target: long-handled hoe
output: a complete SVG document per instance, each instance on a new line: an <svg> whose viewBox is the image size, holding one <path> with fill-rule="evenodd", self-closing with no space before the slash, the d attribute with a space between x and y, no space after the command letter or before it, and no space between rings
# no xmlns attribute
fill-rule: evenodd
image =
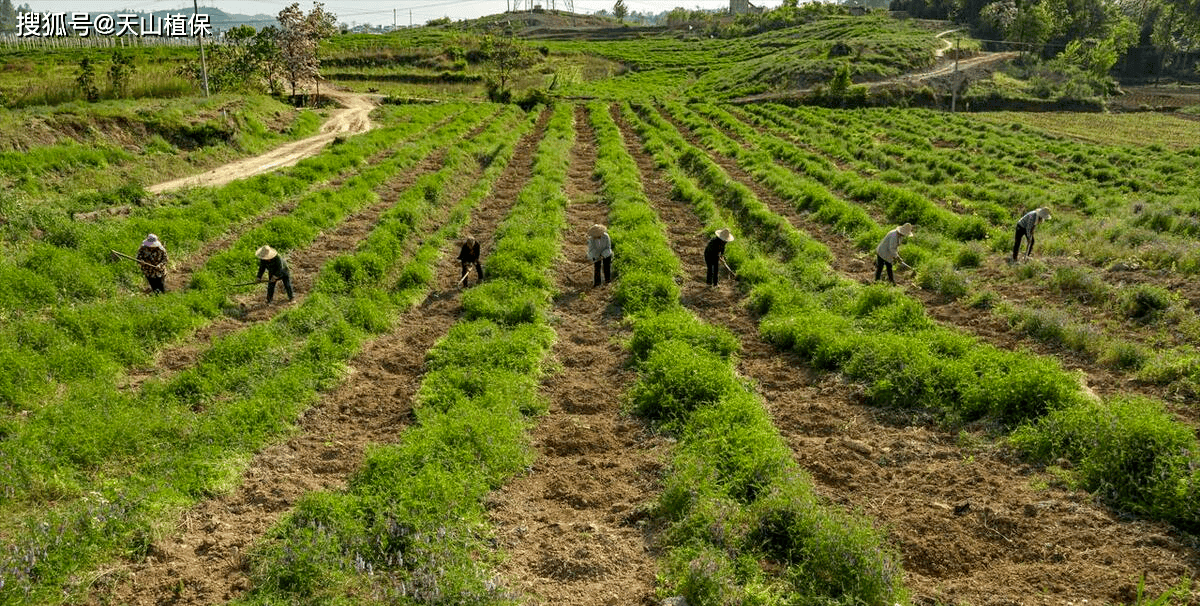
<svg viewBox="0 0 1200 606"><path fill-rule="evenodd" d="M134 261L144 266L159 269L159 265L153 264L147 262L114 250L110 250L111 254L115 257L123 258L129 260Z"/></svg>
<svg viewBox="0 0 1200 606"><path fill-rule="evenodd" d="M730 267L725 260L722 255L721 261L724 266L733 278L733 279L737 280L738 278L737 274Z"/></svg>

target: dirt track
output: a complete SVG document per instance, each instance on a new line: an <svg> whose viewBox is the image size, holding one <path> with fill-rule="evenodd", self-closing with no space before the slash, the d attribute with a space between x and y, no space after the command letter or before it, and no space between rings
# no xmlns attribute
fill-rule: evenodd
<svg viewBox="0 0 1200 606"><path fill-rule="evenodd" d="M215 186L295 164L303 159L314 155L338 136L357 134L370 130L373 126L369 118L370 113L376 105L374 100L378 96L330 90L325 94L342 104L343 108L334 111L328 121L322 126L320 134L280 146L264 154L229 164L198 174L157 184L146 188L149 193L158 193L188 187Z"/></svg>

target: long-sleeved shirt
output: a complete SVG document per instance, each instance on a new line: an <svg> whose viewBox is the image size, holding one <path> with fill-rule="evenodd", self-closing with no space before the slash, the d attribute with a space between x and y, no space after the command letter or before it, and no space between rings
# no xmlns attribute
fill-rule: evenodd
<svg viewBox="0 0 1200 606"><path fill-rule="evenodd" d="M473 245L464 243L460 249L460 252L457 258L463 263L473 263L479 261L481 250L480 244L476 241Z"/></svg>
<svg viewBox="0 0 1200 606"><path fill-rule="evenodd" d="M144 276L148 278L161 278L165 276L168 257L165 249L159 246L142 246L139 250L136 258L140 261L139 265Z"/></svg>
<svg viewBox="0 0 1200 606"><path fill-rule="evenodd" d="M704 257L709 264L715 264L719 257L724 254L727 242L719 237L714 236L707 244L704 250Z"/></svg>
<svg viewBox="0 0 1200 606"><path fill-rule="evenodd" d="M611 237L606 233L598 238L589 237L588 244L588 259L594 261L613 256Z"/></svg>
<svg viewBox="0 0 1200 606"><path fill-rule="evenodd" d="M276 256L268 260L259 259L259 265L256 279L261 279L265 270L268 274L268 278L275 278L290 277L290 273L287 265L282 256L277 254Z"/></svg>
<svg viewBox="0 0 1200 606"><path fill-rule="evenodd" d="M1023 227L1027 235L1032 236L1035 228L1039 222L1039 218L1036 209L1025 214L1018 222L1018 226Z"/></svg>
<svg viewBox="0 0 1200 606"><path fill-rule="evenodd" d="M888 232L877 247L876 251L878 256L888 263L894 263L899 256L898 250L902 237L897 228Z"/></svg>

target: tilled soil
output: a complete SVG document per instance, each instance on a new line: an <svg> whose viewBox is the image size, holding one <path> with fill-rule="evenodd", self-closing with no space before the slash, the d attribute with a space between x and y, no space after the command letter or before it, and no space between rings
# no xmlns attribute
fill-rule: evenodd
<svg viewBox="0 0 1200 606"><path fill-rule="evenodd" d="M1130 603L1137 597L1137 586L1144 577L1146 596L1155 596L1200 571L1196 540L1168 525L1137 520L1101 505L1084 492L1065 489L1051 475L1018 461L980 431L952 433L918 417L896 414L862 404L859 386L845 383L836 375L813 371L798 357L775 349L757 336L756 321L743 306L742 294L731 285L705 289L702 280L702 246L708 235L690 210L670 198L670 186L658 177L652 160L637 143L628 145L639 164L648 196L669 227L676 254L694 269L684 286L684 302L706 319L733 330L743 343L739 372L755 382L779 430L792 447L797 461L811 474L819 493L848 509L863 512L880 525L903 557L907 584L918 604L961 603L996 605ZM820 231L808 231L836 251L848 245ZM636 133L622 124L627 143L638 141ZM751 186L751 182L731 171L730 176ZM772 209L786 215L776 203Z"/></svg>
<svg viewBox="0 0 1200 606"><path fill-rule="evenodd" d="M608 209L599 201L591 175L596 159L595 137L583 106L576 107L577 139L570 162L568 224L564 236L565 260L556 266L557 295L551 317L558 336L551 353L559 368L545 378L540 391L550 406L530 437L538 455L529 473L513 480L488 498L489 513L507 557L500 569L506 585L523 596L526 603L583 606L652 604L656 568L647 525L641 516L655 495L666 444L639 420L621 413L620 396L637 377L625 364L627 356L619 340L630 336L612 302L611 285L592 286L592 266L586 259L586 231L593 223L603 223Z"/></svg>
<svg viewBox="0 0 1200 606"><path fill-rule="evenodd" d="M411 419L412 400L425 372L425 354L459 317L457 242L450 242L437 266L437 284L419 306L402 315L390 332L368 343L350 363L348 378L300 417L295 436L258 452L243 474L242 482L229 493L201 503L184 513L175 532L154 542L145 561L125 563L97 581L86 603L207 605L235 599L248 588L246 551L305 494L313 491L342 489L350 475L360 468L367 445L394 442ZM511 164L501 176L492 194L476 208L468 227L487 251L496 226L514 203L521 184L531 175L533 151L544 133L545 119L521 141ZM449 203L436 210L427 231L435 231L448 217ZM342 244L352 247L364 234L346 235Z"/></svg>

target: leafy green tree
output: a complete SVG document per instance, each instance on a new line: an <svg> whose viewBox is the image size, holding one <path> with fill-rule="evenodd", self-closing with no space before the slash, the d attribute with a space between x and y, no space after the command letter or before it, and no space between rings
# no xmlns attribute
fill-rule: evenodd
<svg viewBox="0 0 1200 606"><path fill-rule="evenodd" d="M11 33L16 31L16 20L17 10L11 0L0 0L0 33Z"/></svg>
<svg viewBox="0 0 1200 606"><path fill-rule="evenodd" d="M613 13L617 18L619 22L623 22L628 13L628 9L624 1L625 0L616 0L613 9Z"/></svg>
<svg viewBox="0 0 1200 606"><path fill-rule="evenodd" d="M130 78L136 70L136 66L132 54L123 52L115 52L112 57L112 62L109 68L109 79L112 89L118 97L126 97L128 86Z"/></svg>
<svg viewBox="0 0 1200 606"><path fill-rule="evenodd" d="M100 99L100 91L97 84L96 79L95 67L89 57L83 57L80 62L79 67L76 73L76 82L79 87L81 92L88 101L94 102Z"/></svg>
<svg viewBox="0 0 1200 606"><path fill-rule="evenodd" d="M508 102L513 97L509 87L514 77L519 71L527 68L535 63L537 55L535 51L515 38L487 35L480 41L480 53L486 62L488 95L491 100L499 102Z"/></svg>

